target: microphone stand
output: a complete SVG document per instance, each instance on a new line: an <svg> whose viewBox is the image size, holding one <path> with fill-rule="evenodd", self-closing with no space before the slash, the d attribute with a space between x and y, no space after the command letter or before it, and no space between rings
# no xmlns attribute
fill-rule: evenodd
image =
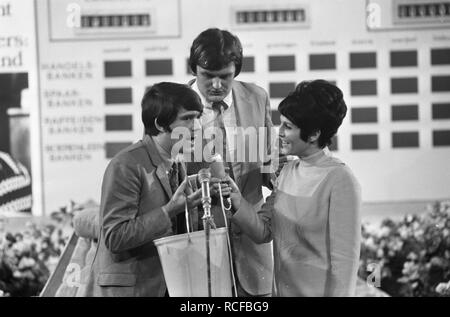
<svg viewBox="0 0 450 317"><path fill-rule="evenodd" d="M204 211L204 214L202 218L205 232L206 255L207 269L208 297L212 297L211 282L211 271L210 248L210 231L211 227L215 227L212 219L211 210L211 200L209 188L209 182L211 175L209 171L207 169L199 171L199 178L201 183L202 195L202 203Z"/></svg>

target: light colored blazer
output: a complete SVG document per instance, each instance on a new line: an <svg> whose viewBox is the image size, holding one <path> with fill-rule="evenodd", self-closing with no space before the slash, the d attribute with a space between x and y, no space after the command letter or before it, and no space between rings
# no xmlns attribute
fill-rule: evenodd
<svg viewBox="0 0 450 317"><path fill-rule="evenodd" d="M241 231L238 225L232 223L231 228L231 235L234 259L238 279L241 286L247 293L254 295L270 294L272 290L273 263L272 256L272 248L271 243L261 244L259 245L253 242L250 237ZM245 128L252 127L257 129L260 127L267 127L269 132L272 127L269 98L265 90L260 87L253 84L234 80L232 89L233 93L233 104L235 108L236 118L236 126ZM261 173L261 165L256 162L237 162L232 164L234 174L236 183L239 187L243 196L254 208L254 210L259 210L263 203L262 185L270 186L270 175ZM221 213L213 208L213 214L216 220L216 224L220 223ZM267 143L268 151L270 151L270 133L269 133ZM196 80L192 80L188 84L192 86Z"/></svg>
<svg viewBox="0 0 450 317"><path fill-rule="evenodd" d="M158 253L153 240L174 234L172 230L172 223L169 217L160 208L168 202L172 194L165 167L152 138L147 135L142 140L124 149L111 160L104 174L99 218L100 224L99 242L88 278L86 287L82 296L165 296L166 286ZM194 222L194 229L198 225Z"/></svg>

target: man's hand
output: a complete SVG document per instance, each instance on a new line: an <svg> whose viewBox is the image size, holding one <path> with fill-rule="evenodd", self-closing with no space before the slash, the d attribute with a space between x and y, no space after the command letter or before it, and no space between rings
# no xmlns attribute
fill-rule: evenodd
<svg viewBox="0 0 450 317"><path fill-rule="evenodd" d="M171 218L177 215L185 209L185 203L187 200L187 204L188 210L197 206L201 203L202 194L201 193L201 188L193 192L189 185L187 189L187 177L180 185L168 203L162 207L164 211Z"/></svg>

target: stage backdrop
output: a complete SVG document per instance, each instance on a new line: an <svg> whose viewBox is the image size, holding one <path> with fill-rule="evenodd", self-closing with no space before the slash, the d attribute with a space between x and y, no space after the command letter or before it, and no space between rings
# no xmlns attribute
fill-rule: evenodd
<svg viewBox="0 0 450 317"><path fill-rule="evenodd" d="M448 198L450 185L450 4L448 0L431 1L419 0L325 0L318 1L180 0L44 0L36 1L40 90L40 123L42 131L42 210L48 213L71 201L82 202L88 199L99 201L102 175L109 160L121 149L141 137L140 100L146 88L156 82L165 81L187 82L191 78L187 66L190 45L195 36L208 27L227 28L241 38L245 56L243 70L238 79L254 82L267 90L271 98L274 122L279 124L279 115L276 110L280 101L299 81L321 78L335 82L343 91L349 107L348 115L332 147L336 154L351 166L362 185L364 202L409 201ZM18 56L20 48L11 49L10 56ZM8 33L17 34L17 30L9 29ZM27 48L33 46L31 37Z"/></svg>

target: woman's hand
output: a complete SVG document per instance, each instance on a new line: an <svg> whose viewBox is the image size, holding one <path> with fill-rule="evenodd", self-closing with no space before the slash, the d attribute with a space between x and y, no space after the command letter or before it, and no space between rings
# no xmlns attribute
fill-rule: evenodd
<svg viewBox="0 0 450 317"><path fill-rule="evenodd" d="M221 189L223 198L228 198L230 195L230 190L229 186L227 182L225 182L225 179L221 179L213 177L210 180L210 195L216 197L216 198L220 198L219 186Z"/></svg>
<svg viewBox="0 0 450 317"><path fill-rule="evenodd" d="M219 185L221 188L223 197L226 198L230 197L234 208L234 210L238 210L240 207L242 196L238 187L231 177L227 175L224 179L221 180L216 178L211 178L211 194L218 195L219 191Z"/></svg>

